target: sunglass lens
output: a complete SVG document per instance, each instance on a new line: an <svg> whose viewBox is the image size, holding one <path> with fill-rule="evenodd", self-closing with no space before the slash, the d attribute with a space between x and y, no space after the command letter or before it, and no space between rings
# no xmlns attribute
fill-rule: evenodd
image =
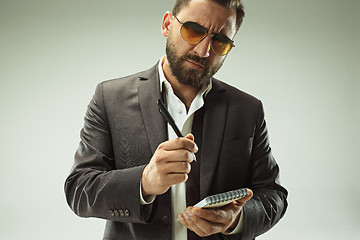
<svg viewBox="0 0 360 240"><path fill-rule="evenodd" d="M215 53L219 55L225 55L231 50L233 43L231 40L226 37L219 34L215 34L212 39L212 47Z"/></svg>
<svg viewBox="0 0 360 240"><path fill-rule="evenodd" d="M199 41L206 35L207 31L205 28L198 24L193 22L185 22L182 27L181 30L181 34L184 40L189 41L187 42L195 43Z"/></svg>

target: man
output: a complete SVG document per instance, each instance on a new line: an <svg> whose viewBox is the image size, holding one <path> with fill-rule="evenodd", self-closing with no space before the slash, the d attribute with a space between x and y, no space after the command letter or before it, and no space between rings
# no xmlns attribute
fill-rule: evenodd
<svg viewBox="0 0 360 240"><path fill-rule="evenodd" d="M177 0L172 13L168 12L163 16L162 33L167 38L166 55L152 69L127 77L100 83L89 105L79 147L76 153L74 166L65 184L66 197L69 205L77 215L84 217L95 217L107 219L104 239L170 239L174 240L197 239L253 239L275 225L285 213L287 192L278 182L279 168L271 154L262 106L259 100L212 77L221 66L226 56L233 46L232 40L240 25L244 14L240 1L200 0ZM193 207L196 202L209 195L247 187L249 196L220 208L204 209ZM177 137L159 113L156 102L162 99L185 137ZM195 152L197 161L193 156Z"/></svg>

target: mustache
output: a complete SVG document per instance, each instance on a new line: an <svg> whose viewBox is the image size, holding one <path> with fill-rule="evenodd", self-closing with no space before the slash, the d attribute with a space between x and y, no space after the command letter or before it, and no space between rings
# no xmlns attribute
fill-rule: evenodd
<svg viewBox="0 0 360 240"><path fill-rule="evenodd" d="M207 58L202 58L196 55L191 54L187 54L181 57L183 58L181 59L186 60L190 60L200 64L204 66L208 69L209 68L209 64Z"/></svg>

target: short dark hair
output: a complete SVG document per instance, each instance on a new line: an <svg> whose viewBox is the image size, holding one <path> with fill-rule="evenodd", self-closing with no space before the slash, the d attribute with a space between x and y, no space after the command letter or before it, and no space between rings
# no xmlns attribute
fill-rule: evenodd
<svg viewBox="0 0 360 240"><path fill-rule="evenodd" d="M242 22L245 15L243 4L242 5L241 0L209 0L227 8L232 8L236 10L236 29L237 31L240 27ZM175 16L181 11L183 7L187 6L191 1L192 0L176 0L176 1L173 8L172 14Z"/></svg>

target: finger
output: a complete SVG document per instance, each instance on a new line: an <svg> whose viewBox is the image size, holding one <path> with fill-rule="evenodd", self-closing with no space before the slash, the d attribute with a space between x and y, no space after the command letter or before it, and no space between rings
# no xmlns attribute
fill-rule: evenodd
<svg viewBox="0 0 360 240"><path fill-rule="evenodd" d="M167 176L165 181L163 182L167 185L165 186L171 186L179 183L186 182L188 178L188 174L173 173L175 174L170 174Z"/></svg>
<svg viewBox="0 0 360 240"><path fill-rule="evenodd" d="M225 211L220 208L207 209L197 208L193 208L192 211L192 213L200 218L204 219L210 222L223 224L224 223L228 222L231 218L227 211ZM234 206L234 208L239 208L236 206ZM237 210L235 209L231 209L235 211Z"/></svg>
<svg viewBox="0 0 360 240"><path fill-rule="evenodd" d="M180 137L182 138L178 138L172 139L163 143L159 145L159 149L163 149L169 151L183 149L187 150L191 152L196 153L198 150L198 148L194 141L185 137ZM191 138L192 135L190 134L191 135L186 135L189 136Z"/></svg>
<svg viewBox="0 0 360 240"><path fill-rule="evenodd" d="M187 150L181 149L178 150L166 151L168 155L167 156L167 161L165 162L185 162L190 163L194 160L193 157L193 153Z"/></svg>
<svg viewBox="0 0 360 240"><path fill-rule="evenodd" d="M188 140L194 141L194 135L190 133L186 135L185 138L190 139Z"/></svg>
<svg viewBox="0 0 360 240"><path fill-rule="evenodd" d="M247 189L247 190L249 194L249 196L251 196L249 199L253 197L253 191L251 189Z"/></svg>
<svg viewBox="0 0 360 240"><path fill-rule="evenodd" d="M186 162L190 163L194 160L193 159L192 153L187 150L183 149L174 150L170 150L160 149L161 150L157 150L156 154L153 157L153 162L160 165L166 164L170 162Z"/></svg>
<svg viewBox="0 0 360 240"><path fill-rule="evenodd" d="M240 206L242 206L253 197L253 191L251 189L247 189L248 193L248 195L243 198L240 199L235 201L235 205L236 204Z"/></svg>
<svg viewBox="0 0 360 240"><path fill-rule="evenodd" d="M194 161L196 161L196 157L195 153L198 152L198 147L195 142L194 151L192 153L192 157ZM185 138L189 139L190 140L194 141L194 136L190 133L186 135Z"/></svg>
<svg viewBox="0 0 360 240"><path fill-rule="evenodd" d="M198 235L202 237L203 237L208 235L198 227L194 221L194 220L190 219L194 216L189 216L186 212L185 210L184 213L180 213L178 216L179 219L182 224L190 230L194 232ZM196 216L195 217L196 219Z"/></svg>
<svg viewBox="0 0 360 240"><path fill-rule="evenodd" d="M152 172L156 175L159 180L159 182L163 183L167 185L172 185L177 183L186 181L188 177L187 174L189 174L191 170L191 164L185 161L180 161L182 162L165 162L156 164L156 166L152 168Z"/></svg>
<svg viewBox="0 0 360 240"><path fill-rule="evenodd" d="M190 140L194 142L195 144L194 147L194 151L191 151L195 153L198 152L198 147L196 143L194 141L194 137L193 134L190 133L186 135L185 138Z"/></svg>
<svg viewBox="0 0 360 240"><path fill-rule="evenodd" d="M182 214L184 213L179 213L178 216L179 221L186 227L192 231L191 227L186 220L184 215Z"/></svg>
<svg viewBox="0 0 360 240"><path fill-rule="evenodd" d="M206 219L204 219L194 214L193 215L192 209L190 206L188 209L184 211L183 216L184 216L187 223L191 230L193 231L200 236L208 236L222 231L224 227L222 223L211 222Z"/></svg>
<svg viewBox="0 0 360 240"><path fill-rule="evenodd" d="M168 174L189 174L191 170L191 166L189 162L185 161L175 161L173 162L169 162L159 167L160 168L159 171Z"/></svg>

